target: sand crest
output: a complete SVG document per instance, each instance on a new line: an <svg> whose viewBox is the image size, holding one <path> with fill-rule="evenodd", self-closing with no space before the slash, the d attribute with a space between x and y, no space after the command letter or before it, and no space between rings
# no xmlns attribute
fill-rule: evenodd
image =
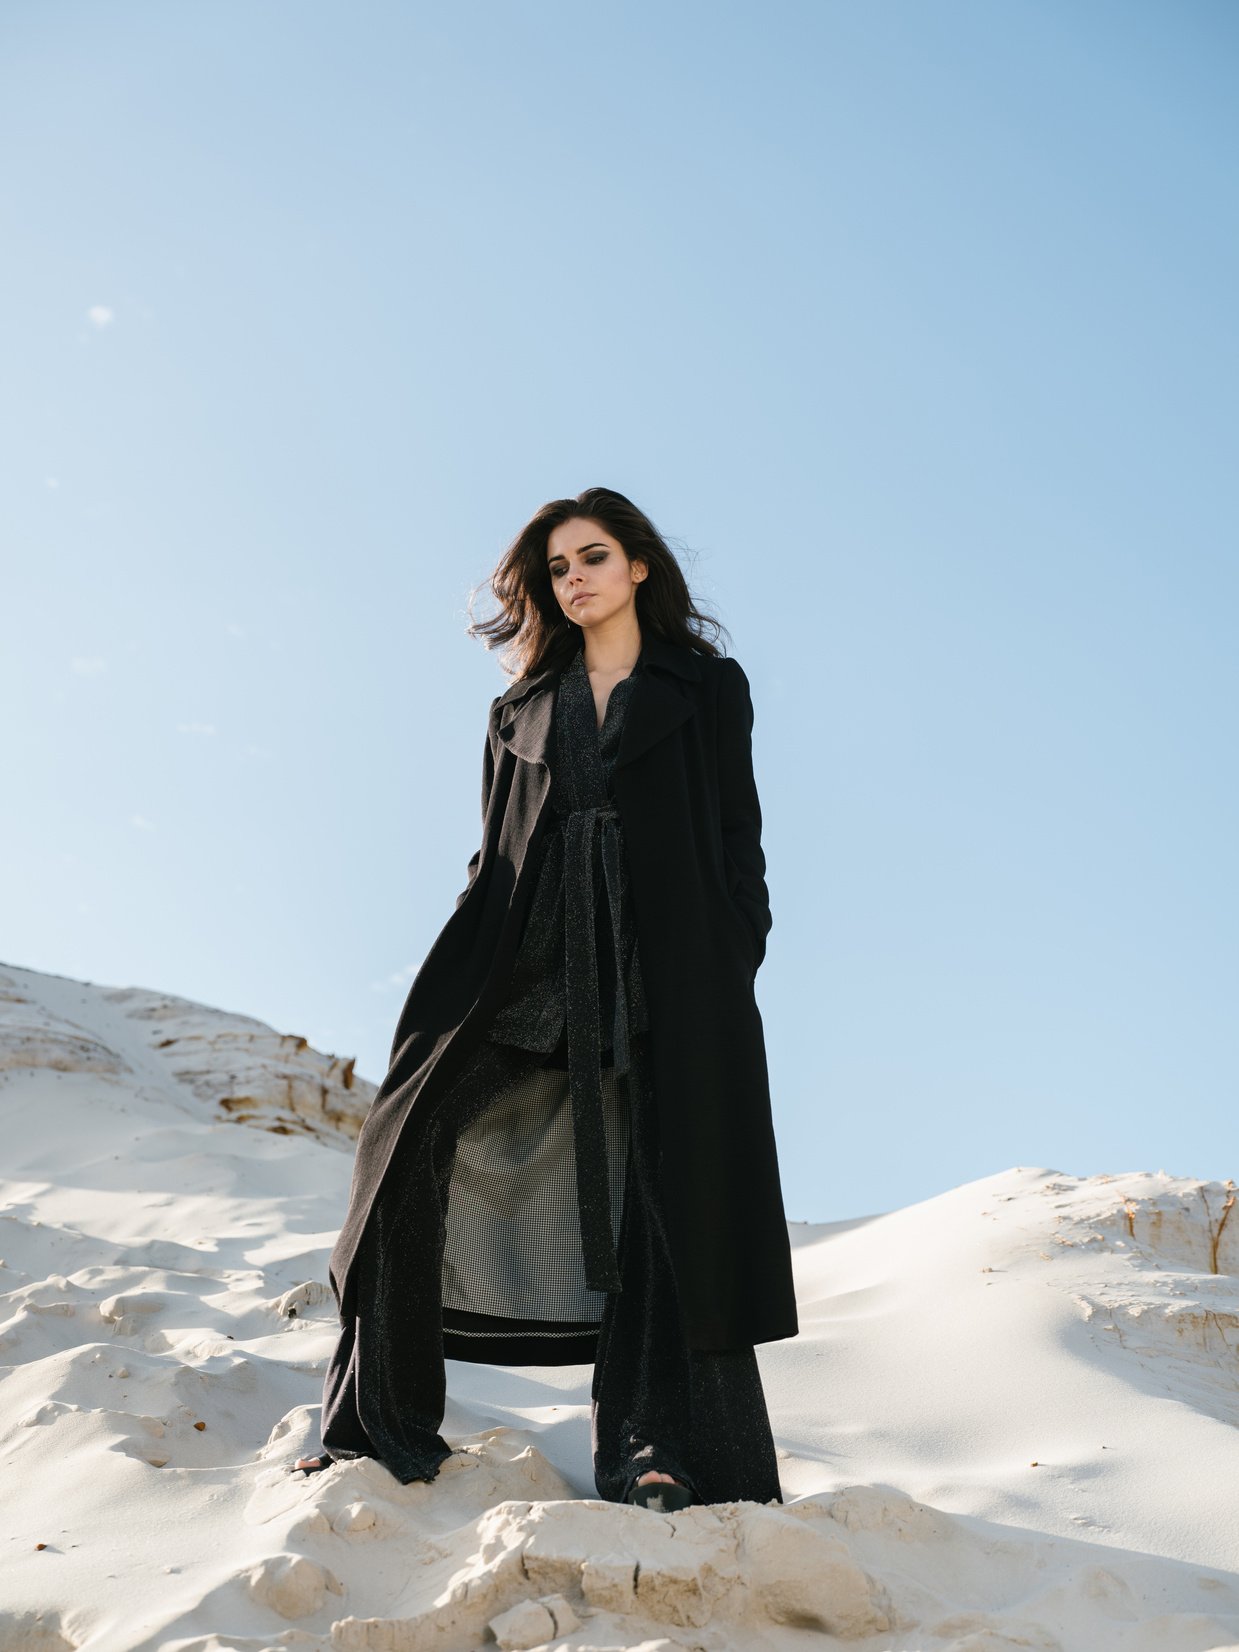
<svg viewBox="0 0 1239 1652"><path fill-rule="evenodd" d="M588 1367L508 1369L450 1363L446 1435L457 1449L433 1484L402 1486L376 1462L339 1463L308 1479L287 1468L316 1445L321 1376L337 1334L325 1265L346 1205L353 1141L374 1091L343 1061L249 1019L149 991L109 988L0 965L0 1464L0 1652L322 1649L772 1649L857 1646L872 1652L1209 1652L1239 1648L1239 1231L1232 1183L1141 1172L1084 1178L1036 1166L1004 1170L907 1208L858 1221L792 1225L802 1335L758 1349L780 1455L784 1504L722 1504L664 1515L598 1500L588 1462Z"/></svg>

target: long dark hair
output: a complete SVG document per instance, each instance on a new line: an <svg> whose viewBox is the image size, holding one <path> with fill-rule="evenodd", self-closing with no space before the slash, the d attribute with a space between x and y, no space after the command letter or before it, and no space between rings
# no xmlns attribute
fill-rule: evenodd
<svg viewBox="0 0 1239 1652"><path fill-rule="evenodd" d="M673 552L649 518L624 495L604 487L590 487L573 498L559 498L544 504L514 538L487 581L470 595L468 635L482 639L488 649L501 648L502 669L515 678L529 677L544 667L562 668L581 647L581 630L567 618L553 593L547 558L549 535L556 526L579 517L598 522L619 543L630 562L639 558L647 563L647 577L636 586L636 611L641 631L714 657L722 652L716 641L725 630L717 619L699 610ZM498 603L498 611L483 620L473 620L473 602L479 591L488 589Z"/></svg>

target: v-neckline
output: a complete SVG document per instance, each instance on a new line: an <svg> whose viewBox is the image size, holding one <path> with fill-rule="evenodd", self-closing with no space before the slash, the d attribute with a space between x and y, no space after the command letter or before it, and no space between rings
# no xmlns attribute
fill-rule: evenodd
<svg viewBox="0 0 1239 1652"><path fill-rule="evenodd" d="M615 682L609 692L601 723L597 717L597 712L588 670L584 663L584 650L579 648L574 658L574 665L579 671L590 693L590 699L593 710L592 720L596 737L600 737L606 725L615 691L623 684L627 683L636 675L642 664L644 643L630 672Z"/></svg>
<svg viewBox="0 0 1239 1652"><path fill-rule="evenodd" d="M606 727L615 693L622 685L629 682L636 673L641 663L641 652L629 673L615 682L609 691L601 722L598 721L595 713L595 730L599 738ZM581 658L583 671L584 669L583 652ZM586 679L588 684L588 671L585 670ZM591 701L592 699L592 684L591 686Z"/></svg>

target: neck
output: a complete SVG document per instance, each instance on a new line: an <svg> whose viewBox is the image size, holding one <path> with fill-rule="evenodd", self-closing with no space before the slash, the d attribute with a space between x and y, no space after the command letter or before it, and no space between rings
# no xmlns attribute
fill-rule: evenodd
<svg viewBox="0 0 1239 1652"><path fill-rule="evenodd" d="M610 674L630 672L635 665L642 646L641 632L634 611L629 609L586 631L583 644L584 663L588 673Z"/></svg>

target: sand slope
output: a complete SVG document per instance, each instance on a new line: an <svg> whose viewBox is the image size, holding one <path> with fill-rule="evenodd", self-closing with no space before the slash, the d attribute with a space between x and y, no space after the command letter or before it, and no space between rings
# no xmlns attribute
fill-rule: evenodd
<svg viewBox="0 0 1239 1652"><path fill-rule="evenodd" d="M1008 1169L905 1209L849 1224L792 1225L803 1333L759 1350L781 1459L785 1505L721 1505L664 1516L597 1500L588 1463L588 1368L449 1367L448 1438L459 1448L434 1484L403 1487L375 1462L342 1463L307 1481L286 1466L316 1439L321 1376L336 1335L325 1262L345 1209L354 1137L373 1092L343 1063L254 1021L149 991L110 989L0 964L0 1649L301 1648L790 1648L856 1645L870 1652L1197 1652L1239 1644L1239 1221L1229 1184L1142 1173L1083 1179L1041 1168Z"/></svg>

